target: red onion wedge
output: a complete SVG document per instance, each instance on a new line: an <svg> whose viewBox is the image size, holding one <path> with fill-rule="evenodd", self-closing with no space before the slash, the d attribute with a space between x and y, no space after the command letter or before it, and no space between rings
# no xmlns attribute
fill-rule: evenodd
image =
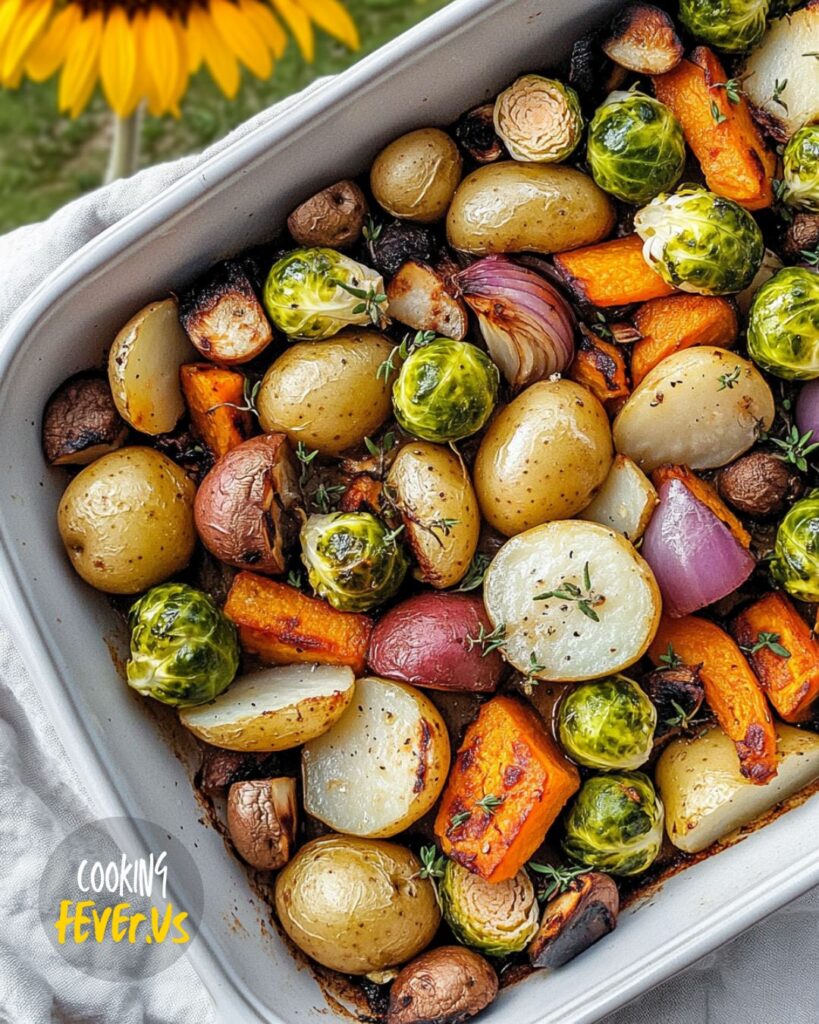
<svg viewBox="0 0 819 1024"><path fill-rule="evenodd" d="M674 618L679 618L702 609L736 590L754 572L755 560L733 535L728 527L679 480L672 479L662 483L659 489L659 503L645 532L641 552L656 577L663 599L665 613Z"/></svg>
<svg viewBox="0 0 819 1024"><path fill-rule="evenodd" d="M466 302L478 317L481 331L491 356L514 391L566 369L574 358L576 321L570 306L560 293L538 273L503 256L488 256L472 264L458 275L457 281Z"/></svg>
<svg viewBox="0 0 819 1024"><path fill-rule="evenodd" d="M795 409L795 420L800 436L811 430L812 436L808 441L813 442L819 441L819 378L806 382L802 387L798 396Z"/></svg>

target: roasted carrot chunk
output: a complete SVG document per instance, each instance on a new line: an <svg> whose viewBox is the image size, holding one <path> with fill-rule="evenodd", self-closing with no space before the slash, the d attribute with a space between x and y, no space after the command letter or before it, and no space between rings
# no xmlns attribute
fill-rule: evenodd
<svg viewBox="0 0 819 1024"><path fill-rule="evenodd" d="M617 412L630 393L625 357L621 348L597 337L591 331L583 331L577 351L568 373L569 377L588 388L606 407L610 413Z"/></svg>
<svg viewBox="0 0 819 1024"><path fill-rule="evenodd" d="M699 161L708 186L713 192L730 199L751 210L769 207L773 201L772 183L776 166L776 155L767 149L744 96L726 88L728 78L718 58L708 47L698 47L671 71L653 78L655 93L658 99L669 107L680 121L686 141Z"/></svg>
<svg viewBox="0 0 819 1024"><path fill-rule="evenodd" d="M350 666L357 675L364 671L372 623L366 615L338 611L319 599L311 597L288 585L247 572L240 572L235 579L225 605L225 614L237 625L242 648L273 664L291 664L299 661Z"/></svg>
<svg viewBox="0 0 819 1024"><path fill-rule="evenodd" d="M643 241L636 234L567 252L554 256L555 266L577 299L599 307L622 306L672 294L674 290L651 268L642 255Z"/></svg>
<svg viewBox="0 0 819 1024"><path fill-rule="evenodd" d="M731 631L736 641L747 654L748 659L774 708L786 722L799 723L811 717L811 709L819 694L819 645L810 628L783 593L769 593L740 613L731 625Z"/></svg>
<svg viewBox="0 0 819 1024"><path fill-rule="evenodd" d="M217 458L222 456L249 438L253 432L253 422L251 413L235 407L245 405L244 394L244 374L205 363L183 365L180 369L181 384L194 433L205 442Z"/></svg>
<svg viewBox="0 0 819 1024"><path fill-rule="evenodd" d="M512 697L498 696L483 705L477 718L468 728L450 774L435 823L435 831L447 856L489 881L498 882L513 878L541 843L566 802L579 787L578 770L566 760L533 711Z"/></svg>
<svg viewBox="0 0 819 1024"><path fill-rule="evenodd" d="M688 467L665 465L656 469L652 475L652 481L657 489L666 481L676 479L683 483L691 494L714 513L717 518L726 525L736 539L746 550L750 548L751 536L738 518L723 501L716 490L710 483L695 475Z"/></svg>
<svg viewBox="0 0 819 1024"><path fill-rule="evenodd" d="M769 707L760 684L734 640L717 625L705 619L694 616L672 619L664 615L649 654L655 665L660 664L660 657L667 654L670 645L674 653L686 664L699 665L707 701L723 730L736 744L741 774L755 784L764 785L777 774L776 735Z"/></svg>
<svg viewBox="0 0 819 1024"><path fill-rule="evenodd" d="M735 304L726 298L689 294L680 294L650 300L635 312L633 321L642 338L633 347L631 357L631 374L634 388L640 383L647 373L669 355L696 345L706 345L730 348L737 342L738 320Z"/></svg>

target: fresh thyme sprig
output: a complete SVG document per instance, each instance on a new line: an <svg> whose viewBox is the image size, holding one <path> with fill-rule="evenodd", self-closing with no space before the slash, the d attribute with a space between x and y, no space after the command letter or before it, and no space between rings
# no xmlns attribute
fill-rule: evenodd
<svg viewBox="0 0 819 1024"><path fill-rule="evenodd" d="M386 383L396 370L395 359L399 358L401 362L405 361L412 352L429 344L437 338L436 333L431 331L418 331L414 336L406 334L399 345L394 346L388 356L379 366L376 372L377 379L383 379Z"/></svg>
<svg viewBox="0 0 819 1024"><path fill-rule="evenodd" d="M580 866L574 867L556 867L533 862L529 862L527 866L531 871L548 879L548 885L538 893L538 898L542 901L548 901L552 896L564 893L577 878L590 872L590 868Z"/></svg>
<svg viewBox="0 0 819 1024"><path fill-rule="evenodd" d="M672 644L669 642L666 653L659 656L659 662L668 668L674 669L682 666L683 662L680 656L675 651Z"/></svg>
<svg viewBox="0 0 819 1024"><path fill-rule="evenodd" d="M728 117L720 111L719 107L715 101L711 99L710 106L710 110L713 121L718 125L726 121Z"/></svg>
<svg viewBox="0 0 819 1024"><path fill-rule="evenodd" d="M787 464L793 465L802 472L808 472L808 457L819 449L819 441L812 443L813 432L809 430L801 434L796 426L792 426L784 439L770 437L769 441L781 449L781 453L777 453L775 456Z"/></svg>
<svg viewBox="0 0 819 1024"><path fill-rule="evenodd" d="M321 512L325 514L335 510L337 498L344 493L346 488L343 484L331 485L325 485L322 481L312 496L311 500L314 506Z"/></svg>
<svg viewBox="0 0 819 1024"><path fill-rule="evenodd" d="M779 634L774 632L760 632L755 644L741 646L742 651L750 655L755 654L761 650L766 649L779 656L786 659L791 658L791 652L779 642L781 638Z"/></svg>
<svg viewBox="0 0 819 1024"><path fill-rule="evenodd" d="M208 414L220 408L228 407L233 408L241 412L246 412L250 413L258 419L259 415L256 404L257 398L262 382L261 380L253 383L246 377L243 384L243 403L224 402L218 403L206 410Z"/></svg>
<svg viewBox="0 0 819 1024"><path fill-rule="evenodd" d="M304 485L308 477L310 465L318 455L318 450L310 450L301 440L296 444L295 453L297 460L303 465L300 474L300 484Z"/></svg>
<svg viewBox="0 0 819 1024"><path fill-rule="evenodd" d="M741 101L741 97L742 89L740 80L736 78L732 78L724 83L717 83L711 88L725 89L726 95L730 103L737 106Z"/></svg>
<svg viewBox="0 0 819 1024"><path fill-rule="evenodd" d="M498 808L504 803L505 797L492 794L487 794L475 803L475 806L481 809L487 817L492 817Z"/></svg>
<svg viewBox="0 0 819 1024"><path fill-rule="evenodd" d="M738 383L741 372L741 367L737 366L733 371L719 376L720 385L718 389L720 391L727 389L732 390L734 386Z"/></svg>
<svg viewBox="0 0 819 1024"><path fill-rule="evenodd" d="M482 586L485 575L490 562L490 558L483 554L479 553L474 556L466 573L458 587L454 588L454 592L468 592L476 589Z"/></svg>
<svg viewBox="0 0 819 1024"><path fill-rule="evenodd" d="M600 622L599 616L593 608L602 604L605 599L602 595L597 594L592 591L589 563L585 562L583 574L583 590L575 584L566 581L559 587L551 591L545 592L534 597L535 601L554 599L570 602L576 602L579 610L587 617L595 622Z"/></svg>
<svg viewBox="0 0 819 1024"><path fill-rule="evenodd" d="M505 628L505 624L500 624L491 631L487 632L484 625L481 623L477 637L468 634L465 638L466 644L469 651L473 650L475 646L480 646L482 650L482 656L486 657L494 651L502 648L506 645Z"/></svg>
<svg viewBox="0 0 819 1024"><path fill-rule="evenodd" d="M363 301L352 308L353 315L366 314L373 325L380 326L384 324L386 320L385 312L381 307L387 302L388 296L384 293L378 292L372 283L366 289L351 285L337 278L328 278L329 283L341 288L349 294Z"/></svg>
<svg viewBox="0 0 819 1024"><path fill-rule="evenodd" d="M787 114L788 111L788 106L786 102L781 99L782 94L788 85L788 78L781 80L775 79L774 89L771 98L772 101L783 108Z"/></svg>

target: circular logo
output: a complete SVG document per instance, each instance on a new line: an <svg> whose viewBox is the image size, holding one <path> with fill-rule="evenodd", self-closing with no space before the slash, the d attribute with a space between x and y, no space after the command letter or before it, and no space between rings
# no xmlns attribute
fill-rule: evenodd
<svg viewBox="0 0 819 1024"><path fill-rule="evenodd" d="M196 864L185 846L165 829L144 819L112 818L88 823L67 836L50 856L40 881L38 902L41 923L53 947L77 969L94 978L130 983L159 973L184 954L198 931L204 904L203 883Z"/></svg>

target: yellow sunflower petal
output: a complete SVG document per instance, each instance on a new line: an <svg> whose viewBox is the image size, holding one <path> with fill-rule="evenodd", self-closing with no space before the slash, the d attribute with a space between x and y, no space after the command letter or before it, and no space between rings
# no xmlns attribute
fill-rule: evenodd
<svg viewBox="0 0 819 1024"><path fill-rule="evenodd" d="M0 62L5 51L9 39L15 30L17 18L22 4L22 0L6 0L0 4Z"/></svg>
<svg viewBox="0 0 819 1024"><path fill-rule="evenodd" d="M351 49L358 49L360 45L359 33L353 20L344 6L336 0L297 0L298 4L304 9L310 18L319 28L340 41Z"/></svg>
<svg viewBox="0 0 819 1024"><path fill-rule="evenodd" d="M8 33L3 55L2 78L6 83L15 78L23 65L25 56L45 28L52 11L53 0L32 0L21 9L12 31Z"/></svg>
<svg viewBox="0 0 819 1024"><path fill-rule="evenodd" d="M177 38L168 16L162 8L152 6L148 12L145 30L145 49L142 54L155 87L155 96L159 109L159 113L166 113L174 101L179 73L179 67L182 57Z"/></svg>
<svg viewBox="0 0 819 1024"><path fill-rule="evenodd" d="M286 48L287 36L270 9L258 0L239 0L239 7L253 24L260 35L271 51L275 59L280 59Z"/></svg>
<svg viewBox="0 0 819 1024"><path fill-rule="evenodd" d="M185 29L186 43L188 63L188 70L191 75L196 74L199 70L203 61L203 43L202 38L195 21L188 17Z"/></svg>
<svg viewBox="0 0 819 1024"><path fill-rule="evenodd" d="M272 71L272 61L267 47L251 20L233 3L226 0L211 0L210 9L212 20L227 45L241 62L255 75L262 79L268 78Z"/></svg>
<svg viewBox="0 0 819 1024"><path fill-rule="evenodd" d="M177 120L181 115L179 104L186 91L189 79L187 45L187 38L183 24L179 19L175 18L170 21L177 39L177 44L181 57L178 68L178 72L170 108L170 112Z"/></svg>
<svg viewBox="0 0 819 1024"><path fill-rule="evenodd" d="M315 50L313 33L309 18L303 9L292 0L271 0L272 4L289 28L294 37L305 60L309 62L313 62Z"/></svg>
<svg viewBox="0 0 819 1024"><path fill-rule="evenodd" d="M100 79L106 97L110 106L121 117L129 117L136 105L133 88L137 67L137 52L135 35L130 21L123 8L114 8L106 20L102 40L100 56Z"/></svg>
<svg viewBox="0 0 819 1024"><path fill-rule="evenodd" d="M219 88L228 99L233 99L237 94L240 83L240 72L238 63L233 53L226 47L207 12L199 8L192 8L189 15L202 44L203 59L212 77Z"/></svg>
<svg viewBox="0 0 819 1024"><path fill-rule="evenodd" d="M64 61L75 29L81 20L82 12L78 4L72 3L59 12L54 18L46 31L34 44L24 60L25 71L29 78L37 82L44 81L53 75Z"/></svg>
<svg viewBox="0 0 819 1024"><path fill-rule="evenodd" d="M90 98L97 80L99 67L99 54L102 36L103 16L101 11L96 11L84 17L72 32L68 42L67 54L60 78L58 94L59 109L70 113L72 117L77 117Z"/></svg>

